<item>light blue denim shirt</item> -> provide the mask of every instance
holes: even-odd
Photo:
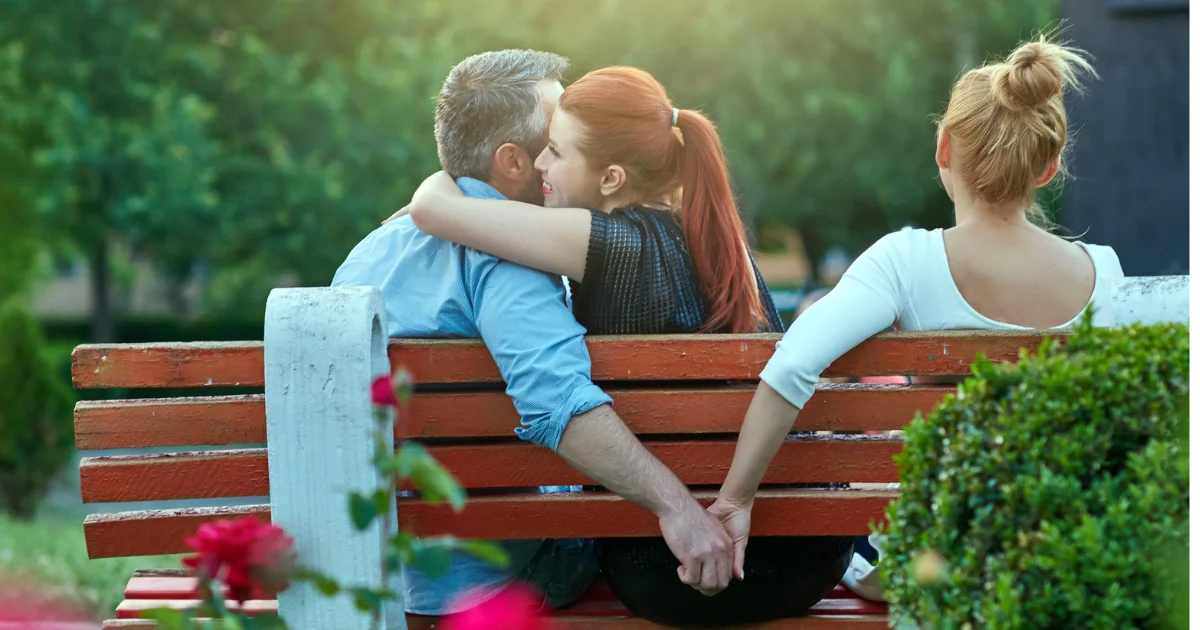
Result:
[[[570,417],[613,401],[590,380],[591,363],[584,341],[585,331],[569,311],[562,279],[421,233],[407,216],[375,229],[353,249],[334,277],[332,286],[373,286],[381,289],[387,312],[389,337],[481,338],[496,361],[522,422],[514,431],[522,439],[556,450]],[[416,614],[447,614],[451,600],[466,589],[500,590],[518,576],[543,541],[539,540],[503,541],[511,561],[508,569],[500,569],[464,554],[456,554],[447,575],[433,579],[412,570],[404,573],[405,609]],[[458,185],[469,197],[504,199],[498,191],[477,179],[459,178]],[[469,502],[464,516],[471,517]]]

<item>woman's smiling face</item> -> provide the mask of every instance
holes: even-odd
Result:
[[[545,206],[561,208],[574,207],[592,209],[601,209],[604,201],[601,191],[603,169],[590,165],[580,150],[580,142],[583,130],[580,122],[560,108],[554,112],[549,127],[549,144],[537,158],[534,166],[542,176],[542,192],[545,197]]]

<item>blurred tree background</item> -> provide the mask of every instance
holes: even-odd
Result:
[[[90,273],[90,339],[117,340],[122,285],[137,281],[130,260],[144,261],[165,277],[174,314],[215,320],[260,321],[266,293],[282,279],[304,285],[324,285],[352,246],[402,202],[437,163],[432,134],[432,102],[447,71],[458,60],[477,51],[507,47],[545,48],[571,58],[573,79],[595,67],[619,63],[643,66],[661,79],[679,106],[705,110],[719,123],[746,216],[758,229],[772,224],[798,230],[811,257],[837,246],[855,254],[880,235],[904,225],[941,226],[951,221],[950,206],[935,181],[932,122],[960,69],[998,55],[1057,19],[1057,0],[754,0],[659,0],[340,0],[207,1],[159,0],[5,0],[0,15],[0,293],[23,293],[55,266],[47,261],[85,261]],[[202,276],[200,307],[189,311],[178,291],[198,273]]]

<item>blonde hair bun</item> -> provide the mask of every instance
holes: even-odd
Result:
[[[992,95],[996,102],[1006,109],[1015,112],[1021,112],[1036,108],[1063,94],[1066,89],[1078,89],[1080,85],[1080,73],[1095,74],[1084,56],[1083,51],[1047,41],[1044,36],[1036,40],[1026,43],[1015,49],[991,76]]]
[[[1042,36],[1018,47],[1002,62],[987,64],[968,71],[956,83],[946,110],[939,123],[939,131],[949,132],[955,139],[954,149],[960,166],[957,174],[971,196],[991,204],[1021,201],[1027,203],[1028,215],[1040,221],[1041,214],[1035,203],[1040,176],[1066,151],[1069,138],[1064,92],[1069,89],[1078,89],[1084,76],[1095,74],[1083,51],[1052,42]]]

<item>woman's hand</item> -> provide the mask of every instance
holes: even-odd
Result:
[[[734,548],[733,567],[733,577],[740,580],[744,579],[744,559],[750,531],[752,503],[744,505],[731,500],[719,494],[717,499],[708,509],[722,524],[732,540]]]
[[[449,197],[460,197],[464,196],[454,179],[444,171],[438,171],[424,180],[416,190],[410,203],[394,213],[382,222],[384,224],[412,213],[415,208],[427,208],[438,203],[439,200]]]

